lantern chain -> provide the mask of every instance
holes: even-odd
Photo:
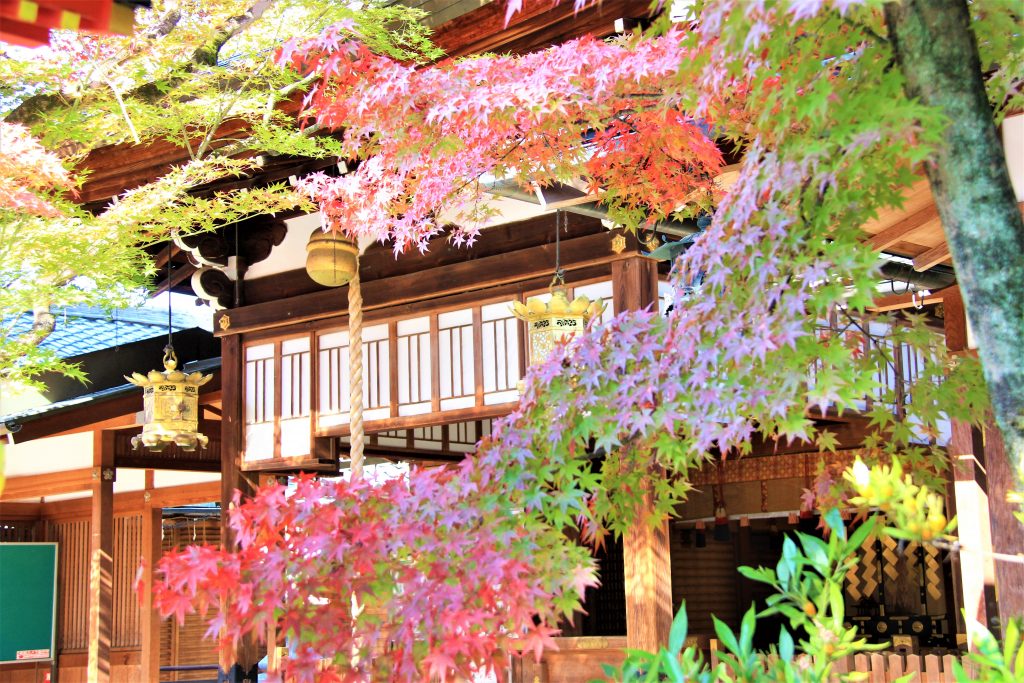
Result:
[[[172,249],[173,241],[169,239],[168,246],[166,272],[166,279],[167,287],[166,291],[167,297],[167,317],[168,335],[167,344],[164,350],[166,356],[173,353],[172,334],[173,327],[172,322],[171,280],[171,269]]]

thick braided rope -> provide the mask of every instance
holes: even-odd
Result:
[[[348,287],[349,337],[350,384],[350,445],[351,477],[357,478],[362,476],[363,466],[365,436],[363,426],[363,371],[362,350],[363,300],[362,300],[357,256],[356,269]]]

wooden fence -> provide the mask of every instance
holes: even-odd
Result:
[[[910,655],[875,653],[871,654],[860,654],[847,658],[845,662],[836,667],[839,673],[854,672],[868,673],[867,681],[871,683],[890,683],[908,674],[917,673],[911,680],[915,683],[946,683],[955,681],[953,663],[961,658],[951,655]],[[973,666],[969,660],[963,659],[959,661],[969,675],[973,675]]]
[[[975,676],[974,664],[970,660],[953,655],[923,655],[882,652],[849,656],[837,663],[834,669],[834,674],[841,674],[857,672],[867,674],[866,682],[871,683],[892,683],[909,674],[917,674],[908,680],[912,683],[952,683],[956,680],[954,674],[954,662],[959,661],[970,678]],[[710,642],[710,657],[712,665],[717,664],[719,643],[713,638]]]

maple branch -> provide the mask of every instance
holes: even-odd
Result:
[[[268,100],[266,110],[263,119],[263,124],[268,124],[277,102],[283,99],[303,87],[310,84],[319,78],[319,74],[313,72],[298,81],[270,93]]]
[[[108,81],[107,84],[114,96],[118,104],[123,117],[128,127],[134,141],[137,145],[141,143],[140,138],[125,105],[124,101],[119,91],[112,82]]]
[[[1024,564],[1024,554],[1010,554],[984,550],[970,546],[966,546],[958,540],[953,542],[949,542],[938,540],[934,540],[930,543],[940,549],[957,554],[961,554],[966,553],[980,555],[984,557],[989,557],[994,560],[1011,563]]]
[[[253,137],[245,138],[218,138],[218,141],[223,140],[234,140],[235,144],[226,146],[213,151],[217,156],[224,157],[229,157],[251,151],[257,151],[261,149],[255,142]],[[305,137],[311,137],[323,131],[327,128],[319,124],[312,124],[296,132],[296,134]]]
[[[207,43],[194,51],[190,60],[192,65],[216,66],[218,62],[219,51],[230,39],[247,28],[264,14],[267,9],[273,4],[274,0],[258,0],[245,11],[227,20],[215,36]]]
[[[525,136],[520,136],[513,145],[496,159],[495,165],[505,160],[526,141]],[[471,178],[465,181],[451,192],[451,196],[454,196],[473,183],[478,182],[481,177],[487,173],[490,169],[480,172]]]
[[[892,42],[886,37],[881,35],[865,23],[857,21],[846,15],[841,15],[841,21],[852,28],[859,30],[865,33],[881,45],[888,45]]]
[[[160,84],[153,82],[143,84],[126,93],[129,97],[151,104],[165,96],[168,87],[172,88],[182,83],[194,73],[198,67],[217,67],[219,51],[229,40],[246,29],[269,9],[275,0],[257,0],[245,11],[227,20],[213,38],[193,51],[186,62],[176,71],[177,75]],[[48,93],[34,96],[25,100],[6,117],[7,121],[31,125],[45,120],[49,112],[60,106],[76,107],[99,101],[97,95],[77,97],[67,100],[59,93]],[[166,14],[146,36],[148,44],[173,32],[180,22],[181,14],[176,10]],[[142,47],[115,62],[115,66],[120,66],[130,57],[146,49]]]
[[[870,341],[871,345],[880,351],[883,359],[891,370],[894,376],[901,375],[895,363],[895,359],[886,351],[884,344],[885,338],[871,333],[869,329],[864,326],[850,314],[848,310],[844,308],[839,309],[847,319],[849,324],[841,330],[836,330],[837,335],[845,333],[850,327],[854,327]]]
[[[56,318],[52,313],[48,302],[44,304],[37,304],[33,306],[32,315],[33,315],[32,324],[28,331],[18,336],[16,340],[12,343],[6,339],[9,329],[4,330],[4,339],[3,350],[0,350],[0,377],[9,373],[13,366],[17,365],[24,356],[24,349],[28,348],[37,347],[48,337],[52,334],[56,326]],[[12,325],[20,318],[20,314],[12,317]]]

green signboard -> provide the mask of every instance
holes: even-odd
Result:
[[[45,661],[53,659],[55,652],[57,543],[0,543],[0,664],[16,662]]]

